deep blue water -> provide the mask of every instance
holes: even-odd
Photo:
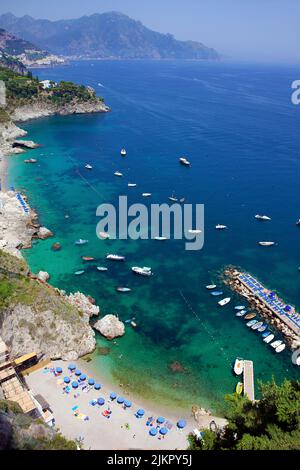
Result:
[[[263,283],[279,292],[286,301],[298,305],[300,293],[299,257],[300,231],[295,223],[300,217],[299,177],[300,173],[299,108],[291,104],[291,82],[300,77],[300,69],[286,66],[187,62],[101,61],[73,63],[68,67],[37,70],[40,79],[69,80],[93,86],[112,109],[109,114],[44,118],[23,125],[31,138],[44,146],[28,154],[39,158],[39,165],[22,165],[23,156],[13,157],[9,182],[27,191],[32,205],[38,209],[43,224],[55,231],[55,239],[37,243],[26,255],[33,271],[42,269],[51,273],[51,283],[69,291],[79,289],[95,297],[104,313],[118,313],[122,320],[136,316],[137,330],[127,327],[127,334],[114,345],[98,338],[99,346],[109,348],[109,355],[103,356],[97,350],[93,357],[93,366],[107,372],[116,383],[125,383],[139,395],[180,406],[200,403],[218,409],[222,406],[224,394],[233,392],[236,380],[231,373],[231,362],[238,356],[254,360],[256,379],[269,380],[273,374],[278,379],[300,376],[298,370],[291,364],[289,351],[277,356],[261,341],[260,337],[246,328],[243,321],[235,318],[232,304],[221,310],[205,288],[206,284],[217,281],[223,267],[229,264],[237,265],[257,276]],[[129,202],[145,202],[140,193],[150,192],[154,195],[148,202],[165,203],[173,191],[187,198],[188,202],[205,204],[205,245],[200,252],[185,252],[183,241],[160,243],[153,241],[99,241],[95,234],[97,205],[104,202],[117,203],[119,194],[129,194]],[[127,256],[125,265],[112,265],[106,275],[95,272],[95,265],[106,265],[104,257],[107,252],[118,252]],[[152,266],[155,275],[150,279],[138,279],[129,272],[132,265]],[[81,278],[74,277],[74,271],[83,267],[81,255],[96,256],[97,260]],[[120,296],[115,291],[116,285],[129,285],[134,290],[129,296]],[[191,169],[181,168],[177,159],[185,154],[193,164]],[[258,240],[274,240],[278,244],[269,250],[257,246]],[[186,307],[180,295],[180,289],[186,295],[201,321]],[[272,217],[272,222],[260,223],[254,219],[255,213],[264,213]],[[75,249],[73,242],[80,237],[90,240],[87,247]],[[185,370],[175,374],[169,367],[175,361],[180,362]],[[63,247],[61,252],[53,253],[50,246],[57,240]],[[213,229],[218,222],[230,228],[222,234]],[[125,173],[122,180],[112,176],[117,169]],[[119,157],[122,146],[128,150],[126,160]],[[84,165],[89,162],[94,166],[93,172],[85,172]],[[127,182],[138,182],[138,188],[128,190]],[[78,169],[87,180],[80,178]]]

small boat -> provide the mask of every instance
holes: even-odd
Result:
[[[264,324],[262,326],[258,328],[258,332],[261,333],[265,332],[267,330],[268,326]]]
[[[215,289],[217,286],[213,284],[212,285],[208,285],[207,284],[206,289],[211,290]]]
[[[180,199],[179,201],[182,205],[186,200],[186,197],[185,199],[184,197]]]
[[[245,316],[245,320],[251,320],[255,318],[256,317],[256,313],[250,313]]]
[[[76,276],[80,276],[84,274],[86,272],[84,270],[80,270],[76,272],[75,273]]]
[[[270,334],[265,338],[262,340],[267,344],[268,344],[274,339],[275,335],[274,334]]]
[[[99,237],[105,240],[110,238],[110,235],[108,233],[104,232],[100,232],[99,235]]]
[[[222,307],[228,304],[231,300],[231,298],[227,297],[229,298],[225,298],[218,302],[218,305],[222,306]]]
[[[255,218],[258,220],[266,221],[270,221],[271,219],[271,218],[265,215],[261,215],[257,214],[259,215],[255,215]]]
[[[95,260],[96,259],[92,257],[82,256],[82,260],[88,262],[90,262]]]
[[[106,256],[107,261],[108,260],[115,261],[125,261],[125,257],[123,256],[112,254],[110,254]]]
[[[245,309],[246,310],[238,311],[237,310],[236,317],[242,317],[246,314],[247,310]]]
[[[88,165],[85,165],[85,168],[89,170],[92,170],[93,168],[90,164],[86,164]]]
[[[173,195],[167,198],[172,202],[178,202],[178,198],[177,198]]]
[[[267,330],[269,331],[265,331],[262,335],[262,338],[267,338],[270,334],[271,336],[271,331]]]
[[[131,188],[136,187],[137,187],[137,184],[133,183],[128,183],[128,187],[133,187]]]
[[[262,241],[257,243],[261,246],[271,246],[275,245],[275,242],[269,241]]]
[[[198,229],[191,229],[187,231],[189,232],[187,233],[198,235],[196,234],[201,234],[202,232],[202,230]]]
[[[113,174],[118,177],[123,177],[123,174],[121,172],[117,171]]]
[[[132,289],[125,287],[118,287],[117,286],[116,291],[122,293],[127,293],[132,291]]]
[[[242,382],[238,382],[236,386],[236,393],[239,395],[241,395],[243,391],[243,384]]]
[[[78,239],[80,240],[75,241],[75,245],[79,246],[84,245],[88,243],[88,240]]]
[[[127,154],[127,152],[125,148],[122,148],[120,153],[121,153],[122,156],[126,156]]]
[[[156,237],[155,236],[154,240],[159,241],[165,241],[169,239],[165,237],[158,237],[160,236]]]
[[[191,165],[189,161],[184,157],[183,157],[179,159],[179,161],[181,165],[190,167]]]
[[[251,328],[253,330],[257,330],[263,326],[263,322],[258,322],[254,324]]]
[[[276,353],[281,353],[286,347],[286,346],[284,343],[280,345],[275,349]]]
[[[259,322],[256,320],[252,320],[246,323],[246,325],[247,327],[252,328],[252,326],[256,324],[257,323]]]
[[[104,267],[99,267],[101,266],[97,267],[97,270],[100,272],[104,272],[108,271],[108,268]]]
[[[130,322],[130,323],[133,328],[136,328],[137,326],[137,324],[133,321]]]
[[[296,223],[297,226],[300,226],[300,218]]]
[[[218,296],[223,295],[223,292],[221,291],[215,291],[210,293],[212,294],[210,295],[214,296]]]
[[[145,197],[150,197],[153,195],[150,193],[143,193],[142,196]]]
[[[244,367],[244,363],[243,359],[239,358],[238,357],[235,361],[233,368],[235,374],[237,375],[241,375],[243,373]]]
[[[150,267],[142,267],[144,268],[138,267],[132,267],[132,272],[138,275],[144,276],[148,277],[152,275],[152,271]]]
[[[24,163],[30,164],[34,164],[38,162],[37,161],[36,159],[31,159],[33,158],[25,160],[24,159]]]
[[[247,307],[243,306],[235,306],[234,309],[237,310],[243,310]]]
[[[224,225],[219,224],[215,226],[216,230],[224,230],[228,228],[228,227]]]
[[[271,347],[275,349],[283,343],[283,341],[279,340],[274,341],[272,344],[271,342]]]

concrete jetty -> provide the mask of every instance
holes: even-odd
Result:
[[[244,382],[244,395],[248,397],[250,401],[255,401],[254,377],[254,373],[253,362],[249,360],[244,360],[243,380]]]

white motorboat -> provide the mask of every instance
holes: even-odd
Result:
[[[172,196],[168,197],[168,199],[172,202],[178,202],[178,197],[177,199],[173,193]]]
[[[202,233],[202,230],[198,229],[191,229],[187,231],[189,232],[188,233],[197,235]]]
[[[265,247],[270,246],[276,245],[275,244],[275,242],[269,241],[262,241],[257,243],[261,246],[267,246]]]
[[[137,187],[137,184],[133,183],[128,183],[128,187],[133,187],[131,188],[136,187]]]
[[[191,166],[190,162],[184,157],[183,157],[179,159],[180,164],[184,166]]]
[[[121,172],[117,171],[113,174],[118,177],[122,177],[123,175]]]
[[[82,246],[80,245],[84,245],[88,243],[88,240],[78,239],[80,240],[75,241],[75,245]]]
[[[144,268],[138,267],[132,267],[133,274],[134,273],[143,276],[144,276],[148,277],[152,275],[152,272],[151,268],[147,267],[142,267]]]
[[[100,272],[104,272],[108,271],[108,268],[99,266],[98,265],[97,270]]]
[[[92,165],[88,164],[84,166],[86,167],[85,168],[89,170],[92,170],[93,169]]]
[[[279,340],[276,341],[272,343],[271,342],[271,347],[275,349],[283,343],[283,341]]]
[[[281,353],[286,347],[287,346],[283,343],[280,345],[275,349],[276,353]]]
[[[120,153],[121,153],[122,156],[126,156],[127,154],[127,152],[125,148],[122,148]]]
[[[224,306],[228,304],[231,300],[231,298],[227,297],[229,298],[225,298],[218,302],[219,305],[223,307]]]
[[[215,289],[217,286],[213,284],[212,285],[208,285],[207,284],[206,289],[211,290]]]
[[[108,260],[115,261],[125,261],[125,257],[123,256],[112,254],[110,254],[106,256],[107,261]]]
[[[263,326],[263,322],[258,322],[251,327],[252,330],[256,330],[262,327]]]
[[[265,338],[262,340],[267,344],[268,344],[273,340],[275,336],[274,334],[271,334],[269,335]]]
[[[234,306],[235,310],[243,310],[247,308],[244,306],[235,306],[235,308]]]
[[[257,214],[256,216],[255,214],[255,218],[258,220],[267,221],[271,221],[271,218],[265,215],[261,215]]]
[[[217,229],[215,230],[224,230],[228,228],[226,225],[217,224],[215,228]]]
[[[145,197],[150,197],[153,195],[150,193],[143,193],[142,196]]]
[[[108,233],[104,232],[99,232],[99,237],[105,240],[110,238],[110,235]]]
[[[234,373],[237,375],[241,375],[243,373],[244,367],[244,361],[242,359],[238,358],[235,361],[233,369],[234,369]]]
[[[165,241],[169,239],[167,237],[157,236],[159,237],[155,237],[154,240],[159,241]]]

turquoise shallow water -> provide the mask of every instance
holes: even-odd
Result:
[[[98,348],[93,355],[92,367],[106,373],[113,382],[127,384],[136,394],[163,404],[181,407],[197,403],[221,411],[224,394],[233,392],[236,380],[231,373],[231,362],[238,356],[254,360],[256,381],[270,379],[273,374],[279,381],[286,377],[299,377],[299,371],[291,364],[289,351],[277,356],[234,315],[233,304],[221,309],[205,288],[206,284],[217,281],[222,268],[230,263],[240,266],[280,293],[286,301],[299,305],[300,284],[299,267],[299,231],[295,224],[299,216],[299,109],[290,102],[290,83],[299,76],[299,69],[288,67],[251,65],[166,62],[76,62],[69,67],[38,71],[40,78],[68,79],[94,86],[112,108],[110,114],[45,118],[22,125],[33,139],[43,146],[27,154],[38,158],[38,165],[23,165],[24,155],[11,158],[9,182],[29,195],[31,205],[40,213],[41,222],[55,232],[55,238],[37,243],[25,254],[33,271],[44,270],[50,272],[52,284],[68,291],[80,290],[95,297],[103,313],[117,313],[123,321],[136,316],[137,329],[128,328],[125,337],[112,344],[97,336],[98,347],[109,348],[106,355]],[[159,242],[143,240],[101,241],[96,236],[96,207],[103,202],[116,203],[120,194],[129,194],[129,202],[144,202],[141,192],[153,192],[152,202],[164,203],[174,190],[192,203],[205,203],[205,246],[200,252],[187,252],[182,241]],[[125,264],[110,264],[108,273],[98,273],[94,266],[107,264],[104,258],[108,252],[122,253],[128,258]],[[134,265],[151,266],[155,274],[150,280],[132,276],[129,268]],[[264,250],[257,246],[257,240],[277,240],[277,247]],[[129,285],[134,291],[125,297],[114,292],[117,285]],[[186,154],[193,164],[190,170],[180,167],[177,158]],[[272,217],[272,223],[259,223],[254,218],[255,213],[266,213]],[[74,241],[80,237],[90,240],[86,247],[74,247]],[[188,309],[180,295],[181,289],[200,319]],[[228,225],[229,231],[220,233],[213,228],[218,222]],[[96,257],[97,261],[86,266],[81,259],[83,255]],[[183,368],[181,372],[173,372],[169,366],[178,360]],[[50,247],[56,240],[62,244],[62,251],[54,253]],[[82,267],[88,270],[83,277],[75,277],[73,273]],[[126,159],[121,158],[119,152],[124,145],[129,153]],[[127,190],[128,181],[138,182],[138,188]],[[115,178],[113,174],[117,169],[124,173],[124,179]],[[94,168],[91,173],[83,169],[88,161]]]

